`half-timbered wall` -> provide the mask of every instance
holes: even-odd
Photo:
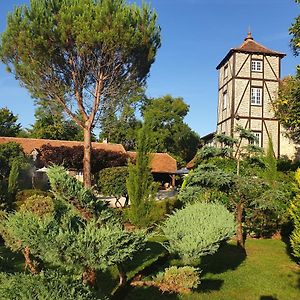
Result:
[[[218,115],[218,121],[217,132],[232,136],[236,135],[235,130],[236,126],[240,125],[253,131],[261,133],[261,146],[266,149],[268,145],[269,136],[273,141],[274,151],[276,156],[283,155],[291,156],[295,147],[287,138],[284,138],[282,130],[278,122],[275,118],[272,104],[277,94],[279,85],[280,75],[280,57],[274,55],[233,52],[228,61],[223,64],[219,70]],[[251,103],[251,89],[259,89],[260,97],[260,104],[255,104]],[[251,71],[251,65],[253,60],[260,61],[262,67],[260,71]],[[226,93],[226,107],[224,107],[224,96]]]

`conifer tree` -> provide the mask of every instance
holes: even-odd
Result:
[[[127,181],[127,189],[130,201],[129,218],[132,223],[139,227],[145,227],[149,225],[151,212],[154,207],[154,199],[156,192],[155,184],[154,183],[150,168],[151,155],[151,151],[149,147],[149,142],[151,131],[146,120],[144,124],[139,133],[137,148],[137,152],[136,159],[135,163],[129,163],[128,171],[129,173]]]

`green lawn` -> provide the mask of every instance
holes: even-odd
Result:
[[[285,242],[277,240],[248,240],[246,245],[248,257],[246,258],[233,243],[224,246],[218,253],[213,256],[203,258],[201,263],[202,275],[202,281],[197,292],[184,296],[168,295],[163,295],[153,288],[136,288],[131,291],[127,297],[126,300],[137,299],[207,299],[211,300],[216,299],[261,300],[273,299],[284,300],[300,299],[300,270],[298,265],[287,255]]]
[[[246,259],[244,254],[240,252],[233,242],[226,245],[214,256],[204,257],[201,262],[200,268],[202,269],[202,281],[197,291],[191,294],[182,296],[171,294],[161,294],[156,288],[132,288],[125,300],[178,299],[202,299],[212,300],[216,299],[225,300],[232,300],[236,299],[241,300],[287,300],[300,299],[300,268],[289,256],[286,251],[286,244],[279,240],[248,240],[246,246],[248,255]],[[148,242],[146,251],[133,261],[125,266],[130,278],[139,271],[148,266],[165,253],[164,249],[154,239]],[[17,272],[23,270],[23,259],[21,255],[13,254],[2,246],[0,248],[0,254],[4,259],[4,265],[0,266],[7,272]],[[110,271],[101,274],[99,279],[103,292],[110,294],[117,284],[117,273],[114,267]]]

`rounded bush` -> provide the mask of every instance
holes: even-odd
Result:
[[[218,249],[221,242],[230,238],[235,233],[236,227],[233,214],[228,211],[223,205],[215,203],[204,203],[198,202],[192,205],[188,205],[183,210],[178,210],[165,221],[161,227],[164,234],[168,241],[164,246],[171,253],[177,254],[187,262],[197,259],[202,256],[215,253]]]
[[[23,212],[31,212],[39,216],[42,216],[53,213],[54,209],[54,206],[53,199],[47,196],[39,195],[34,195],[30,197],[21,205],[19,210]]]

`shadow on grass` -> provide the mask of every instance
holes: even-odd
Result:
[[[224,282],[224,280],[216,279],[201,279],[201,283],[198,287],[196,291],[199,292],[205,293],[213,291],[219,291],[221,288]]]
[[[161,256],[163,256],[167,253],[164,247],[160,244],[156,242],[150,242],[147,242],[145,250],[135,257],[134,260],[127,262],[124,266],[129,280],[131,278],[139,272],[143,270]],[[147,270],[148,271],[147,273],[152,270]],[[146,275],[148,274],[144,274],[142,275]]]
[[[234,270],[246,259],[246,255],[244,251],[236,245],[228,244],[224,244],[219,250],[218,252],[213,255],[206,256],[202,258],[199,266],[202,271],[201,275],[203,276],[207,273],[218,274],[226,272],[228,270]]]
[[[297,264],[299,264],[299,259],[298,259],[294,256],[292,254],[293,249],[292,249],[289,237],[285,236],[282,236],[281,239],[285,244],[285,250],[290,259],[296,263]],[[294,271],[297,275],[298,277],[297,288],[300,289],[300,271]]]
[[[278,298],[271,296],[260,296],[260,300],[278,300]]]
[[[161,293],[157,288],[151,287],[137,287],[124,299],[127,300],[175,300],[180,299],[180,297],[175,294]]]

